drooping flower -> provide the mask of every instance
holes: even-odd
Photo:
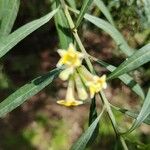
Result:
[[[101,90],[106,88],[107,87],[106,80],[106,75],[104,75],[100,77],[96,75],[91,74],[83,65],[78,69],[82,78],[86,85],[89,89],[90,93],[90,97],[93,98],[95,94],[101,91]]]
[[[84,85],[83,82],[82,82],[80,77],[78,73],[76,72],[75,71],[74,76],[75,82],[78,95],[79,99],[84,100],[86,100],[88,97],[88,95]]]
[[[99,77],[95,75],[94,77],[93,75],[93,80],[92,81],[88,81],[87,84],[87,85],[89,88],[90,93],[90,97],[93,98],[95,94],[101,91],[101,90],[106,88],[107,87],[106,80],[106,75],[104,75],[100,77]]]
[[[67,80],[69,77],[69,75],[73,74],[74,70],[82,64],[83,54],[77,51],[76,50],[71,42],[69,45],[69,48],[66,50],[60,49],[59,48],[58,53],[60,56],[61,57],[56,66],[59,67],[60,67],[64,65],[65,69],[60,73],[59,77],[63,80]]]
[[[74,92],[75,88],[74,90],[74,81],[72,77],[70,77],[67,90],[66,97],[67,98],[60,100],[56,102],[61,105],[68,106],[68,107],[71,106],[77,106],[83,104],[83,102],[78,100],[75,100],[74,94],[75,90]]]

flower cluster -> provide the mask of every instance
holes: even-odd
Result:
[[[58,67],[64,66],[65,69],[59,74],[60,79],[61,79],[64,81],[68,80],[68,86],[66,96],[66,98],[62,100],[57,101],[57,103],[66,106],[75,106],[83,104],[83,100],[86,100],[88,97],[88,90],[91,98],[93,98],[95,94],[99,92],[107,86],[106,81],[106,75],[104,75],[100,77],[89,72],[83,64],[82,66],[82,60],[84,59],[84,55],[76,50],[71,42],[71,44],[70,45],[69,43],[69,48],[66,50],[59,49],[58,52],[58,53],[60,56],[61,57],[57,64],[57,68]],[[76,100],[75,97],[75,91],[77,92],[78,98],[80,100]]]

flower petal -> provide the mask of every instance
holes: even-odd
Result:
[[[70,67],[71,68],[68,68],[64,70],[59,74],[59,78],[64,81],[68,79],[71,74],[73,74],[74,70],[74,69]]]
[[[79,74],[75,73],[75,77],[74,75],[75,79],[76,87],[79,98],[79,99],[84,100],[88,98],[88,95],[84,86],[80,78]]]
[[[64,100],[60,100],[56,102],[61,105],[63,105],[68,107],[73,106],[77,106],[83,104],[83,103],[84,102],[75,100],[73,101],[68,101]]]

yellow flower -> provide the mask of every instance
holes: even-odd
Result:
[[[89,89],[90,93],[90,97],[93,98],[95,94],[101,91],[101,90],[106,88],[107,87],[106,80],[106,75],[104,75],[100,77],[99,77],[96,75],[91,74],[83,65],[78,69],[81,76],[84,82]]]
[[[77,106],[83,104],[83,102],[81,101],[75,100],[74,93],[74,82],[72,78],[70,78],[69,81],[67,90],[66,97],[64,100],[60,100],[56,102],[61,105],[68,106],[68,107],[71,106]]]
[[[88,88],[89,86],[90,93],[90,97],[93,98],[95,94],[101,91],[101,90],[106,88],[107,87],[106,80],[106,75],[104,75],[100,77],[96,76],[93,76],[93,80],[92,81],[88,81],[87,84]]]
[[[76,50],[71,42],[69,45],[69,48],[66,50],[61,50],[63,49],[58,50],[58,52],[61,58],[60,59],[57,64],[57,67],[59,67],[63,65],[65,65],[67,67],[71,67],[75,68],[81,65],[83,56],[83,54],[77,51]]]
[[[78,73],[76,72],[75,71],[74,77],[76,85],[76,87],[79,99],[84,100],[88,98],[88,95],[84,85],[83,86],[83,82],[82,82],[80,77]]]

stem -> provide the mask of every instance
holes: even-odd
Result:
[[[89,54],[87,53],[85,49],[77,32],[77,28],[76,30],[74,23],[68,10],[68,6],[66,5],[64,0],[60,0],[61,3],[64,10],[65,15],[68,21],[70,27],[72,31],[72,35],[73,34],[75,39],[78,44],[79,47],[84,54],[85,56],[85,60],[89,69],[93,74],[94,72],[95,74],[94,69],[91,62],[89,58]],[[128,150],[127,146],[124,139],[123,138],[119,133],[117,126],[116,120],[114,115],[112,111],[109,103],[106,97],[105,96],[105,95],[101,90],[100,94],[101,98],[104,103],[104,107],[105,106],[111,121],[115,132],[116,134],[119,138],[121,142],[124,149],[124,150]]]
[[[123,137],[121,136],[118,130],[118,129],[115,117],[112,111],[110,104],[107,99],[104,93],[103,92],[102,90],[100,93],[100,96],[102,100],[103,101],[107,111],[110,119],[112,123],[112,125],[116,134],[116,135],[120,140],[122,144],[124,150],[128,150],[128,148]]]
[[[120,138],[120,140],[124,149],[124,150],[128,150],[127,144],[126,144],[124,139],[121,135]]]
[[[85,60],[87,64],[87,66],[88,66],[90,71],[93,73],[94,73],[94,70],[90,60],[88,57],[88,55],[81,41],[77,32],[77,28],[76,30],[74,23],[68,10],[68,6],[66,5],[65,4],[64,0],[60,0],[62,4],[64,11],[65,14],[68,21],[69,25],[71,29],[75,39],[76,39],[76,43],[77,42],[79,47],[84,54],[85,56]]]
[[[113,126],[115,132],[118,137],[119,134],[117,126],[116,120],[112,111],[109,103],[104,93],[103,92],[102,90],[100,93],[100,96],[104,103],[106,107],[108,113]]]

